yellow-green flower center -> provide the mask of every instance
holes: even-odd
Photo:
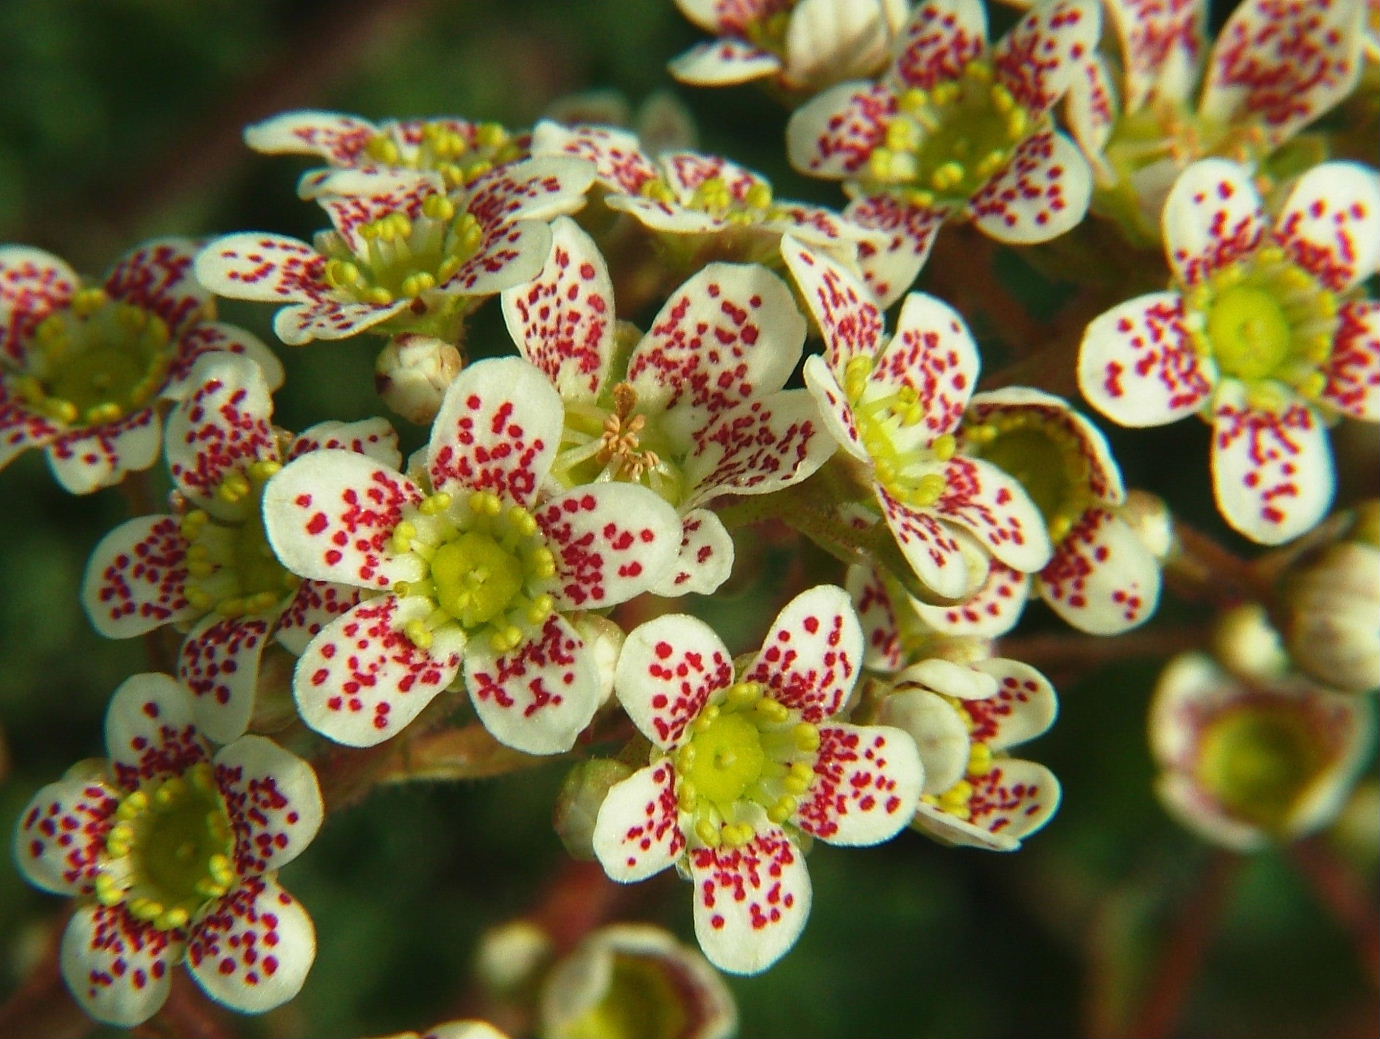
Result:
[[[993,411],[982,420],[965,426],[964,436],[973,454],[992,463],[1019,481],[1041,512],[1052,540],[1059,543],[1095,502],[1092,487],[1092,467],[1081,440],[1069,425],[1031,408]]]
[[[266,613],[282,604],[301,582],[280,564],[267,541],[261,508],[264,484],[282,467],[278,462],[260,461],[228,476],[215,493],[229,517],[212,515],[198,508],[184,515],[180,531],[188,543],[186,555],[187,575],[184,594],[193,607],[231,617]]]
[[[1330,357],[1338,325],[1339,299],[1313,276],[1290,261],[1279,247],[1269,246],[1219,271],[1187,294],[1188,323],[1196,349],[1214,360],[1223,376],[1242,381],[1262,405],[1268,405],[1283,385],[1305,398],[1317,399],[1328,381],[1321,368]]]
[[[786,37],[792,13],[796,0],[778,0],[776,5],[779,9],[750,20],[742,27],[747,40],[762,49],[779,56],[784,56],[786,52]]]
[[[1294,811],[1326,768],[1328,754],[1319,734],[1301,712],[1278,707],[1245,705],[1213,719],[1202,734],[1196,775],[1205,788],[1232,814],[1272,832],[1282,832],[1288,825]]]
[[[894,192],[918,206],[965,201],[1010,161],[1017,145],[1035,129],[1030,114],[996,78],[991,64],[983,59],[970,62],[958,78],[939,83],[929,90],[911,89],[900,96],[898,112],[887,125],[885,143],[872,151],[864,178],[871,187]]]
[[[580,1018],[562,1025],[558,1034],[564,1039],[641,1039],[645,1037],[678,1036],[687,1034],[686,994],[675,983],[672,965],[652,956],[635,956],[615,953],[606,992],[601,999]]]
[[[913,387],[905,386],[893,390],[869,379],[876,361],[871,355],[857,355],[849,361],[844,374],[843,387],[852,408],[854,419],[862,444],[872,461],[877,479],[893,497],[914,507],[929,507],[938,502],[948,488],[945,478],[938,469],[956,453],[956,438],[949,433],[932,438],[925,423],[925,409]]]
[[[551,473],[569,487],[608,479],[642,483],[672,504],[679,504],[685,490],[684,477],[678,459],[683,452],[676,448],[660,414],[637,411],[637,394],[627,382],[618,382],[604,392],[597,403],[567,403],[562,444]]]
[[[457,623],[471,638],[484,632],[499,653],[513,649],[555,610],[551,594],[556,561],[530,511],[518,505],[507,506],[492,492],[475,492],[462,504],[443,492],[424,499],[414,517],[395,528],[391,541],[394,552],[412,552],[427,561],[430,573],[422,581],[397,583],[395,590],[399,596],[427,596],[436,606],[428,617],[411,621],[404,629],[413,643],[426,649],[432,643],[433,631]]]
[[[821,742],[817,727],[800,719],[800,715],[767,695],[761,683],[739,682],[728,688],[720,701],[706,706],[691,727],[690,738],[675,752],[674,761],[679,779],[677,792],[680,810],[693,814],[692,830],[706,846],[741,846],[754,836],[752,824],[739,818],[741,807],[751,803],[762,807],[771,821],[782,825],[795,814],[800,798],[814,781],[814,758]]]
[[[120,805],[106,842],[107,860],[96,880],[96,897],[105,906],[124,904],[131,914],[164,930],[185,927],[207,901],[224,895],[236,880],[233,862],[234,837],[229,817],[210,764],[201,762],[179,775],[152,781],[127,795]]]
[[[477,218],[443,194],[428,195],[415,219],[397,210],[355,229],[362,242],[361,251],[353,251],[339,234],[332,232],[323,237],[323,250],[329,258],[324,272],[328,283],[350,301],[386,305],[401,299],[414,299],[450,280],[478,251],[484,235]]]
[[[109,424],[147,405],[164,386],[173,353],[169,328],[160,316],[130,303],[112,301],[100,287],[78,291],[69,307],[53,312],[36,327],[29,347],[25,371],[17,383],[18,392],[30,408],[72,427]]]
[[[683,203],[689,208],[704,212],[718,219],[737,224],[750,225],[780,219],[783,213],[775,204],[771,187],[763,181],[755,182],[740,198],[724,177],[710,177],[700,183],[694,190],[690,198]],[[670,203],[678,201],[669,181],[659,177],[645,182],[640,189],[642,196],[658,201]]]
[[[419,142],[399,141],[399,130],[386,131],[373,136],[365,146],[365,152],[371,159],[387,165],[419,170],[435,171],[442,175],[448,189],[464,186],[496,167],[519,158],[522,153],[517,141],[500,124],[490,123],[477,127],[473,141],[442,121],[431,121],[422,126]]]

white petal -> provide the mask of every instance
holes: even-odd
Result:
[[[1053,550],[1042,515],[1021,484],[996,466],[979,459],[956,456],[944,465],[945,492],[934,507],[936,515],[969,531],[984,544],[993,557],[1015,570],[1028,573],[1042,569],[1049,562]]]
[[[672,865],[685,850],[685,838],[678,824],[679,812],[675,790],[675,773],[669,759],[645,767],[611,788],[600,807],[593,834],[594,852],[609,877],[623,884],[645,879]]]
[[[113,773],[121,786],[130,790],[149,779],[181,774],[191,767],[209,758],[208,748],[195,727],[190,693],[170,676],[158,673],[144,673],[127,678],[115,691],[108,706],[105,724],[105,739]]]
[[[161,450],[161,422],[156,411],[149,409],[135,412],[120,421],[57,437],[47,448],[48,461],[55,478],[71,494],[86,494],[119,483],[127,473],[149,469],[158,458]]]
[[[832,724],[819,727],[821,743],[815,762],[815,779],[792,820],[804,830],[831,844],[854,846],[872,845],[890,839],[912,819],[921,793],[925,773],[915,742],[903,730],[882,725],[861,726]]]
[[[801,711],[805,720],[816,723],[839,712],[857,680],[864,648],[862,631],[847,592],[835,585],[818,585],[795,596],[776,616],[758,654],[743,675],[743,680],[766,684],[769,695],[788,708]]]
[[[146,1021],[162,1007],[170,990],[170,969],[181,959],[183,951],[182,932],[161,932],[151,924],[131,918],[122,906],[110,907],[88,904],[79,906],[65,930],[61,948],[62,973],[73,996],[85,1012],[98,1021],[129,1028]]]
[[[1311,272],[1334,292],[1343,292],[1380,270],[1380,173],[1357,162],[1328,162],[1312,168],[1299,179],[1291,191],[1276,224],[1275,236],[1298,264]]]
[[[731,575],[734,558],[734,543],[731,535],[716,514],[708,509],[694,509],[682,516],[682,532],[680,549],[675,563],[663,578],[648,590],[657,596],[676,597],[685,594],[711,594]]]
[[[741,83],[773,74],[781,68],[781,62],[775,55],[740,41],[724,39],[699,44],[682,53],[668,63],[668,71],[679,81],[699,86],[715,86]]]
[[[969,199],[968,210],[977,226],[992,238],[1011,244],[1033,244],[1047,241],[1071,230],[1083,220],[1089,207],[1092,191],[1092,174],[1087,161],[1074,143],[1061,133],[1052,131],[1033,135],[1022,141],[1009,163]]]
[[[825,342],[825,359],[832,371],[841,373],[854,355],[879,353],[885,339],[881,306],[855,274],[830,257],[810,249],[788,234],[782,238],[781,250],[787,266],[820,330]]]
[[[1152,552],[1140,540],[1131,526],[1106,509],[1090,509],[1057,546],[1052,560],[1036,579],[1039,595],[1071,625],[1090,634],[1115,635],[1130,629],[1150,618],[1158,603],[1161,585],[1161,565]]]
[[[93,625],[106,638],[126,638],[146,633],[165,623],[175,623],[192,619],[201,612],[187,602],[185,594],[187,544],[178,517],[153,515],[133,518],[108,533],[91,553],[83,581],[82,602]]]
[[[216,742],[225,743],[238,738],[247,730],[255,705],[260,659],[272,633],[273,620],[264,616],[225,618],[213,612],[189,633],[179,653],[178,676],[194,696],[194,717],[198,728]]]
[[[1266,229],[1262,204],[1253,182],[1250,169],[1238,163],[1211,157],[1195,163],[1183,171],[1175,181],[1166,200],[1162,217],[1162,227],[1166,251],[1171,267],[1184,285],[1196,286],[1218,270],[1253,252],[1259,244]]]
[[[78,894],[92,891],[99,864],[105,855],[106,840],[124,792],[111,784],[106,776],[103,760],[89,759],[73,766],[62,778],[39,789],[20,815],[14,841],[14,860],[26,880],[44,890],[60,894]]]
[[[972,720],[971,739],[984,741],[996,752],[1027,741],[1045,733],[1053,724],[1058,712],[1058,702],[1053,686],[1041,672],[1023,662],[1005,658],[994,657],[976,662],[972,667],[979,672],[992,676],[997,683],[995,692],[990,696],[964,701],[963,708]]]
[[[1018,623],[1030,593],[1030,576],[993,560],[988,570],[987,579],[973,594],[959,603],[949,606],[940,606],[916,603],[914,607],[922,619],[934,629],[949,634],[993,638],[1007,633]]]
[[[1325,402],[1348,416],[1367,422],[1380,422],[1380,302],[1368,300],[1351,300],[1340,308],[1341,325],[1334,339],[1331,355],[1324,368],[1328,381],[1322,396]]]
[[[266,738],[248,734],[221,749],[213,760],[216,782],[227,807],[235,837],[235,869],[240,876],[258,875],[280,868],[295,859],[313,841],[325,816],[318,781],[310,764]]]
[[[917,748],[923,768],[923,795],[942,794],[965,776],[970,757],[971,743],[962,713],[938,694],[927,689],[909,688],[900,690],[885,698],[878,713],[878,722],[904,732]]]
[[[615,690],[620,703],[638,729],[656,746],[667,751],[679,745],[685,733],[711,698],[734,683],[733,658],[717,634],[703,622],[686,615],[665,615],[636,627],[626,638],[615,673]]]

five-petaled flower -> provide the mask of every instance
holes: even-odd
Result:
[[[880,81],[845,83],[824,92],[796,111],[786,129],[790,163],[808,175],[843,180],[852,201],[844,211],[849,220],[892,236],[880,250],[865,242],[859,253],[869,284],[886,305],[910,287],[926,258],[941,222],[969,217],[981,231],[1001,241],[1022,244],[1046,241],[1070,230],[1084,218],[1090,200],[1093,176],[1077,145],[1053,128],[1051,110],[1082,71],[1100,33],[1100,9],[1095,0],[1051,0],[1031,10],[989,53],[985,10],[979,0],[929,0],[918,7],[903,31],[893,63]]]
[[[243,358],[218,353],[201,359],[187,381],[195,388],[168,418],[165,450],[176,489],[187,506],[180,514],[139,516],[114,529],[97,545],[88,564],[83,589],[84,606],[98,631],[110,638],[134,637],[166,623],[190,628],[180,653],[179,674],[195,695],[196,725],[219,743],[229,742],[245,732],[253,711],[261,657],[271,637],[298,654],[325,623],[356,604],[360,594],[353,588],[298,578],[279,565],[265,537],[261,510],[264,485],[289,460],[322,448],[352,450],[392,467],[400,463],[396,434],[384,419],[321,423],[295,437],[273,428],[270,390],[257,365]]]
[[[835,452],[834,442],[821,426],[816,405],[807,390],[783,388],[800,356],[806,325],[786,284],[759,265],[710,264],[675,291],[631,351],[617,351],[611,279],[594,242],[568,217],[553,222],[553,250],[541,274],[530,283],[503,293],[503,313],[521,354],[550,378],[565,403],[566,425],[552,471],[566,485],[614,479],[644,483],[683,513],[681,560],[655,592],[667,595],[712,592],[728,576],[733,560],[733,540],[709,504],[728,494],[768,494],[807,479]],[[616,362],[621,379],[610,378]]]
[[[651,763],[612,788],[599,811],[594,834],[594,850],[609,876],[624,883],[644,879],[675,863],[683,863],[695,887],[694,926],[701,946],[713,964],[734,973],[756,973],[774,964],[798,938],[808,914],[812,894],[799,840],[802,833],[839,845],[870,845],[889,839],[912,819],[924,780],[918,752],[908,735],[885,726],[857,726],[832,720],[842,711],[861,669],[862,633],[843,589],[820,585],[797,596],[776,617],[759,653],[740,673],[720,638],[705,623],[685,615],[667,615],[630,632],[617,665],[614,688],[626,712],[653,746]]]
[[[675,0],[685,16],[717,39],[696,45],[670,62],[669,69],[679,81],[701,86],[730,85],[768,77],[783,91],[810,94],[845,80],[874,75],[886,66],[890,50],[907,15],[907,0]]]
[[[1130,427],[1158,426],[1197,412],[1212,425],[1212,476],[1218,507],[1231,526],[1257,542],[1276,544],[1303,534],[1321,519],[1333,497],[1335,476],[1324,423],[1340,415],[1369,422],[1380,421],[1380,304],[1364,298],[1361,283],[1380,267],[1380,174],[1354,163],[1329,163],[1313,168],[1296,183],[1271,227],[1248,168],[1227,160],[1208,159],[1187,168],[1172,188],[1163,213],[1163,233],[1176,287],[1125,302],[1090,322],[1083,340],[1077,375],[1084,396],[1110,419]]]
[[[180,398],[187,390],[186,378],[197,356],[216,350],[247,355],[261,366],[274,387],[283,381],[281,365],[260,341],[243,330],[213,321],[213,302],[190,273],[198,245],[190,240],[164,239],[147,242],[121,258],[101,284],[85,286],[65,261],[40,250],[21,246],[0,247],[0,468],[28,447],[46,447],[49,463],[58,482],[71,493],[84,494],[120,482],[126,472],[147,469],[157,460],[161,439],[160,403]]]
[[[296,996],[316,955],[315,932],[306,910],[277,883],[276,870],[296,858],[315,836],[324,814],[316,777],[309,764],[263,737],[248,735],[214,752],[195,727],[188,692],[166,674],[131,676],[113,695],[105,722],[109,762],[94,759],[77,764],[60,780],[41,789],[24,812],[15,839],[16,860],[27,879],[45,890],[76,896],[77,905],[60,947],[62,972],[77,1001],[95,1019],[130,1028],[156,1013],[170,992],[171,969],[184,959],[206,993],[242,1012],[264,1012]]]
[[[818,402],[825,425],[856,464],[901,551],[921,582],[942,599],[961,599],[975,591],[986,571],[985,557],[976,580],[969,563],[971,544],[1018,572],[1039,571],[1049,562],[1052,550],[1040,511],[1017,480],[987,461],[960,453],[957,434],[978,376],[979,358],[976,344],[959,315],[938,299],[915,292],[906,297],[894,337],[885,337],[882,311],[865,286],[828,258],[810,252],[788,237],[782,250],[824,337],[825,354],[806,359],[804,380]]]
[[[392,737],[464,671],[465,684],[481,721],[501,742],[533,754],[568,750],[609,690],[596,648],[578,630],[579,611],[597,611],[629,599],[661,581],[676,559],[682,526],[673,508],[648,489],[625,483],[600,483],[560,491],[546,484],[560,442],[564,407],[546,375],[519,358],[483,360],[466,369],[449,388],[434,424],[429,445],[410,476],[357,453],[333,450],[314,451],[288,464],[264,489],[267,538],[284,566],[302,577],[365,588],[376,593],[322,629],[300,655],[293,686],[303,720],[337,742],[366,747]]]
[[[528,160],[499,167],[460,187],[447,191],[442,173],[377,167],[334,169],[320,178],[311,192],[330,217],[334,230],[319,234],[314,245],[286,236],[254,232],[235,233],[212,242],[196,258],[196,275],[208,289],[226,297],[287,304],[275,314],[274,331],[283,342],[296,345],[316,340],[342,339],[370,329],[386,332],[423,332],[459,342],[465,316],[481,299],[531,278],[542,265],[550,243],[549,218],[579,209],[595,172],[590,164],[567,157]]]

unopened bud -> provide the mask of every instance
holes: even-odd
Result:
[[[1133,489],[1128,492],[1125,502],[1117,509],[1117,515],[1131,527],[1138,539],[1156,559],[1162,562],[1166,560],[1174,546],[1173,516],[1166,503],[1159,496],[1146,491]]]
[[[1380,548],[1357,540],[1331,544],[1299,565],[1286,575],[1280,600],[1281,621],[1288,650],[1297,666],[1315,680],[1329,687],[1348,692],[1363,692],[1380,687]]]
[[[629,777],[633,771],[631,767],[617,760],[596,758],[575,765],[568,775],[558,795],[554,811],[554,827],[569,853],[577,859],[594,860],[593,834],[599,811],[611,787]]]
[[[379,354],[375,366],[375,387],[380,396],[393,411],[409,421],[423,425],[430,423],[437,413],[446,390],[464,367],[460,351],[453,345],[437,338],[415,334],[404,334],[393,338]]]
[[[1271,624],[1264,607],[1254,602],[1229,609],[1219,620],[1213,638],[1213,650],[1218,659],[1229,671],[1240,677],[1265,679],[1281,675],[1288,669],[1289,659],[1279,634]]]
[[[551,956],[553,949],[552,939],[546,931],[528,920],[517,920],[492,928],[483,934],[478,944],[475,963],[476,974],[491,991],[502,994],[515,992],[532,981]]]

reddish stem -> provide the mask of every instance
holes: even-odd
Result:
[[[1321,839],[1315,837],[1295,843],[1289,851],[1295,865],[1310,883],[1319,900],[1351,935],[1363,973],[1373,988],[1380,987],[1380,919],[1376,912],[1376,897]]]

